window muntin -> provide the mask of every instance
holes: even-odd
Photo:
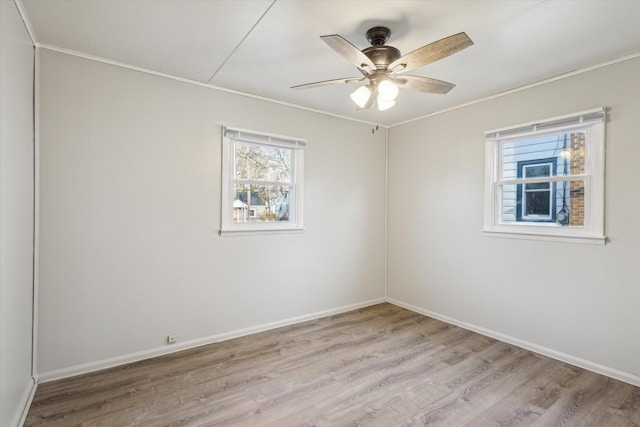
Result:
[[[303,150],[306,144],[303,140],[281,136],[260,133],[232,128],[223,128],[223,197],[221,221],[221,234],[232,233],[248,233],[302,231]]]
[[[494,131],[487,132],[485,212],[485,234],[493,235],[500,233],[519,235],[529,238],[533,235],[575,237],[587,240],[591,243],[604,243],[604,109],[596,109],[582,113]]]

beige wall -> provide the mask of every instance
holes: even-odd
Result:
[[[45,380],[203,342],[302,317],[381,300],[384,296],[385,133],[372,134],[367,125],[158,77],[42,49],[41,74],[41,196],[39,366]],[[221,170],[221,125],[304,138],[308,141],[305,157],[305,234],[219,237]],[[169,347],[165,339],[169,333],[179,334],[179,344]]]
[[[32,374],[32,318],[33,272],[34,198],[34,152],[33,107],[34,47],[24,26],[14,2],[0,1],[0,224],[0,426],[17,426],[33,387]]]
[[[640,147],[636,136],[640,109],[640,59],[637,58],[392,128],[390,132],[389,155],[388,298],[417,309],[632,382],[640,383],[640,288],[638,280],[638,261],[640,257],[640,175],[636,173]],[[607,128],[606,189],[606,232],[610,241],[603,246],[507,239],[483,236],[484,131],[584,110],[600,106],[610,107]]]

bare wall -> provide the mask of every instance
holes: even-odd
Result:
[[[389,158],[389,262],[388,297],[397,302],[510,339],[632,382],[640,382],[640,283],[638,277],[638,261],[640,257],[640,175],[637,170],[640,147],[638,136],[638,119],[640,115],[640,59],[636,58],[396,127],[390,129]],[[611,108],[607,125],[606,192],[606,230],[609,240],[605,246],[506,239],[483,236],[484,132],[488,130],[579,111],[598,106]]]
[[[0,230],[0,426],[17,426],[29,399],[34,383],[32,379],[32,330],[34,199],[34,141],[33,106],[34,48],[14,2],[0,1]]]
[[[164,341],[169,333],[179,334],[179,343],[198,342],[213,337],[331,310],[370,303],[384,298],[384,265],[385,141],[383,132],[372,135],[370,126],[125,69],[42,49],[41,72],[41,192],[39,367],[45,380],[169,349]],[[296,235],[219,237],[221,169],[221,124],[308,139],[305,157],[305,234]]]

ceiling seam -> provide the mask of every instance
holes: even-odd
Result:
[[[229,54],[215,71],[211,77],[208,81],[208,84],[212,84],[213,80],[216,76],[240,47],[252,32],[262,20],[275,4],[277,0],[273,0],[269,6],[258,19],[245,35]]]

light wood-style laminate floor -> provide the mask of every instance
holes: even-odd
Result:
[[[115,368],[39,385],[25,426],[336,426],[594,426],[640,426],[640,388],[587,371],[389,304],[375,306],[151,359]]]

